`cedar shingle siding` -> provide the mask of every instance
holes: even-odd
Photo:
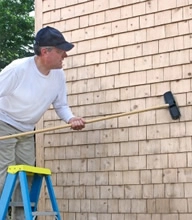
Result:
[[[43,26],[53,26],[62,31],[67,39],[75,44],[75,48],[69,52],[69,56],[64,63],[64,67],[66,74],[69,104],[75,114],[89,119],[117,113],[143,109],[164,104],[163,94],[167,91],[171,90],[180,107],[182,117],[175,121],[171,119],[168,109],[155,110],[114,119],[88,124],[84,130],[76,132],[69,129],[64,129],[36,135],[37,141],[37,164],[51,169],[53,173],[52,177],[57,198],[63,219],[68,220],[192,220],[192,146],[191,140],[192,130],[192,48],[192,0],[89,0],[43,0],[36,0],[36,31]],[[64,124],[58,118],[51,107],[38,124],[37,128],[49,127]],[[46,194],[42,199],[42,206],[50,207]]]

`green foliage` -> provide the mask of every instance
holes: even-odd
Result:
[[[33,53],[32,46],[33,48],[34,28],[34,18],[30,16],[30,12],[34,11],[34,0],[0,0],[0,69],[4,68],[8,64],[15,59],[23,57],[32,55]]]

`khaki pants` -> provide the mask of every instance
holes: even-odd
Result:
[[[32,135],[27,135],[29,136],[25,136],[17,138],[13,138],[4,140],[0,140],[0,196],[2,191],[5,180],[7,173],[7,169],[9,165],[17,165],[21,164],[34,165],[35,163],[35,157],[34,140],[34,136]],[[0,122],[0,136],[4,136],[12,134],[20,133],[21,131],[1,121]],[[12,211],[12,219],[15,220],[25,220],[23,208],[13,208]],[[14,195],[12,199],[15,202],[22,202],[22,201],[19,182],[16,187]],[[30,179],[29,182],[29,186],[31,182],[31,180]]]

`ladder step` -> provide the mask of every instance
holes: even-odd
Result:
[[[59,213],[55,212],[50,212],[52,211],[48,212],[41,212],[35,211],[37,212],[32,212],[32,215],[35,216],[55,216]]]
[[[24,206],[23,202],[10,202],[9,206],[18,207],[24,207]],[[34,207],[35,205],[35,203],[30,203],[31,207]]]

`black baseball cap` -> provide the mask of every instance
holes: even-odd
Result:
[[[62,50],[67,51],[71,50],[74,46],[73,44],[66,41],[62,33],[56,29],[52,27],[48,26],[39,30],[36,35],[34,44],[39,46],[41,47],[52,46]]]

